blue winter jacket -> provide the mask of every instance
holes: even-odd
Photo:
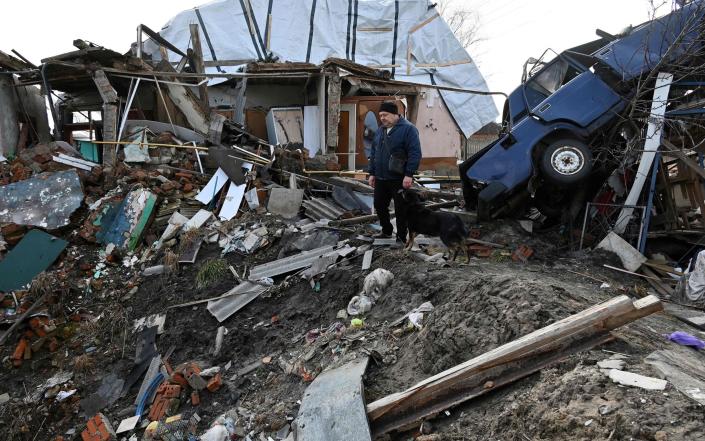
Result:
[[[385,137],[385,127],[379,127],[372,143],[368,170],[369,174],[381,180],[400,180],[405,176],[412,177],[417,171],[422,157],[420,143],[417,128],[401,116],[398,123],[389,130]],[[397,174],[389,170],[389,160],[392,153],[405,151],[407,158],[404,175]]]

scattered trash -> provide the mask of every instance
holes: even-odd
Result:
[[[348,304],[347,309],[347,314],[351,316],[355,316],[364,314],[368,312],[372,309],[373,303],[372,299],[364,294],[359,296],[354,296]]]
[[[690,334],[681,331],[677,331],[665,336],[670,340],[681,345],[688,346],[692,347],[696,349],[705,349],[705,341],[702,340]]]
[[[362,319],[357,318],[353,318],[351,321],[351,329],[361,329],[363,326],[364,328],[364,323]]]
[[[394,274],[387,270],[382,268],[378,268],[364,278],[363,293],[374,300],[378,300],[394,279]]]
[[[7,435],[31,439],[269,441],[299,438],[368,440],[401,428],[418,441],[447,439],[451,428],[520,439],[516,408],[524,419],[541,420],[544,431],[567,439],[594,436],[666,439],[665,431],[651,431],[652,415],[673,414],[662,426],[700,436],[697,415],[672,410],[705,403],[699,336],[675,331],[646,360],[666,381],[624,371],[660,338],[664,323],[620,336],[630,357],[585,357],[597,366],[556,370],[532,383],[511,388],[504,401],[451,414],[448,408],[506,385],[580,351],[607,342],[611,330],[662,309],[646,284],[671,301],[668,313],[697,328],[705,325],[702,314],[683,305],[701,302],[705,288],[705,250],[686,266],[696,248],[685,253],[705,227],[702,182],[705,176],[694,155],[693,137],[681,132],[694,123],[677,115],[699,110],[698,88],[683,88],[683,68],[663,63],[644,87],[665,90],[663,113],[642,114],[652,103],[617,99],[620,125],[578,124],[599,131],[585,151],[571,139],[545,141],[547,151],[558,146],[561,161],[524,161],[514,173],[534,180],[492,182],[509,162],[488,157],[490,151],[502,158],[528,142],[515,127],[538,131],[550,118],[499,128],[488,96],[436,90],[436,85],[485,87],[475,65],[449,31],[440,12],[421,3],[399,9],[355,7],[352,46],[360,61],[323,57],[341,52],[337,39],[321,40],[321,25],[345,33],[345,14],[330,13],[330,5],[261,9],[266,2],[214,2],[180,14],[158,33],[140,24],[133,49],[114,51],[77,38],[74,50],[44,58],[41,66],[0,51],[0,103],[3,117],[0,144],[0,321],[9,380],[0,398]],[[465,224],[468,265],[448,264],[440,239],[419,236],[410,252],[395,238],[382,235],[374,209],[374,183],[364,171],[379,128],[378,111],[396,99],[399,112],[416,125],[428,157],[413,177],[412,190],[425,193],[427,210],[448,210]],[[508,117],[522,119],[552,97],[550,91],[613,86],[603,76],[623,54],[593,52],[608,39],[620,43],[644,32],[638,27],[572,50],[581,62],[606,64],[571,70],[543,96],[522,93],[550,66],[559,66],[564,57],[527,62],[526,81],[508,99]],[[547,196],[545,168],[581,157],[596,163],[614,155],[618,165],[601,190],[597,181],[564,188],[553,181]],[[396,23],[409,57],[392,56],[391,73],[368,54]],[[582,251],[596,244],[618,255],[635,285],[601,281],[599,273],[613,256]],[[307,39],[272,30],[259,18],[269,18],[276,29],[284,16],[296,30],[310,29],[311,61],[288,50]],[[570,395],[587,405],[560,405],[562,425],[546,417],[546,410]],[[403,391],[377,397],[417,378],[416,368],[435,375]],[[617,413],[629,423],[628,433],[605,426]],[[250,62],[252,36],[267,31],[255,46],[265,51]],[[625,385],[663,392],[669,382],[682,394],[620,389]],[[636,187],[645,189],[631,205],[619,206]],[[433,427],[430,420],[436,414],[459,420]],[[652,131],[660,119],[670,123],[647,140],[637,138]],[[492,177],[471,182],[465,166]],[[361,383],[370,358],[375,360],[375,373]],[[690,11],[699,2],[681,2],[673,9]],[[241,17],[222,27],[214,17]],[[498,425],[486,415],[505,415],[508,422]],[[601,292],[581,282],[585,276],[598,283]],[[210,417],[223,413],[208,426],[195,411]],[[368,386],[378,400],[364,403]],[[477,159],[457,167],[458,156]],[[587,179],[603,179],[608,173],[589,173]],[[624,230],[612,213],[630,221]],[[633,83],[625,76],[619,86],[629,90]],[[664,72],[676,72],[663,88]],[[519,222],[499,219],[511,212]],[[46,108],[54,119],[50,135]],[[131,120],[137,114],[157,120]],[[591,306],[610,293],[610,301]]]

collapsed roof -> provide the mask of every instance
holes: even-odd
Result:
[[[389,69],[393,78],[401,81],[454,87],[486,92],[488,88],[482,74],[429,0],[354,0],[331,2],[312,0],[245,0],[236,1],[216,0],[204,5],[181,12],[162,28],[160,35],[185,53],[190,44],[189,24],[198,23],[207,73],[236,73],[246,62],[276,60],[319,64],[329,57],[344,58],[366,66]],[[493,100],[488,96],[466,93],[442,91],[442,97],[464,135],[468,137],[498,116]],[[144,43],[144,52],[150,53],[155,60],[160,59],[158,44],[151,40]],[[218,84],[226,79],[212,78],[210,84]],[[169,50],[169,59],[179,56]]]

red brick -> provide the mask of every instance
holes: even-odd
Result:
[[[25,338],[21,338],[11,358],[15,360],[21,360],[24,356],[26,346],[27,348],[28,346],[28,342]]]
[[[88,420],[86,430],[88,430],[91,435],[95,434],[96,431],[97,433],[97,426],[94,420],[94,417],[92,417],[92,418]]]
[[[198,406],[200,403],[200,397],[198,392],[197,391],[193,391],[191,394],[191,402],[193,406]]]
[[[116,435],[109,421],[102,413],[99,413],[87,421],[85,430],[80,434],[83,441],[107,441],[116,439]]]
[[[220,373],[218,373],[207,383],[207,388],[210,392],[214,392],[218,390],[222,385],[222,378]]]

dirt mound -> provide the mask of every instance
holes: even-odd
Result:
[[[395,304],[402,303],[403,293],[408,290],[404,285],[413,285],[419,281],[426,287],[434,287],[430,293],[426,291],[408,311],[424,301],[430,300],[437,307],[426,316],[423,329],[419,332],[404,338],[397,353],[398,363],[393,367],[383,369],[373,375],[371,390],[380,395],[397,391],[410,385],[414,382],[442,371],[574,313],[583,307],[561,286],[546,279],[540,280],[522,272],[487,272],[483,266],[473,263],[472,265],[447,268],[430,268],[423,272],[406,266],[406,273],[402,272],[403,267],[396,268],[395,282],[391,290],[385,295],[384,302]]]
[[[578,441],[601,440],[694,440],[705,437],[701,422],[703,414],[702,408],[696,404],[683,399],[677,391],[671,389],[665,392],[619,387],[612,383],[606,375],[595,366],[595,361],[605,358],[610,354],[595,350],[581,356],[572,357],[570,361],[557,367],[543,370],[538,374],[496,394],[482,398],[470,405],[463,406],[460,416],[455,415],[440,422],[438,428],[447,433],[459,435],[466,440],[477,440],[500,439],[508,441],[531,440],[558,440],[569,439]]]

